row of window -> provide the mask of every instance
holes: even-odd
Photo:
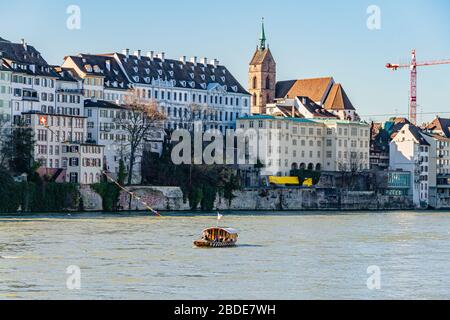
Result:
[[[55,84],[55,80],[54,79],[40,78],[36,77],[33,82],[33,77],[28,77],[20,75],[13,75],[12,78],[12,82],[21,84],[39,86],[41,87],[54,88]]]

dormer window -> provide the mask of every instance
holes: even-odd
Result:
[[[136,81],[134,82],[139,82],[139,76],[135,76],[132,78]]]
[[[225,77],[223,75],[221,78],[222,82],[225,82]]]
[[[186,87],[186,81],[182,81],[180,82],[183,87]]]
[[[202,83],[201,86],[203,89],[206,89],[206,83]]]
[[[118,75],[119,72],[117,70],[113,70],[114,74],[117,75]]]
[[[205,80],[205,75],[203,73],[201,76],[202,80]]]
[[[174,72],[173,71],[169,71],[169,74],[172,78],[174,76]]]
[[[91,65],[85,65],[85,68],[88,72],[92,72],[92,68]]]
[[[192,81],[191,80],[190,85],[193,89],[195,87],[195,83],[196,82]]]
[[[150,78],[148,77],[146,77],[145,80],[146,83],[150,83]]]
[[[138,67],[134,67],[133,69],[135,73],[138,73]]]
[[[215,81],[215,76],[213,76],[215,75],[211,76],[212,81]]]
[[[195,75],[194,73],[190,73],[190,76],[193,80]]]
[[[148,68],[145,69],[146,74],[150,74],[150,69]]]
[[[135,58],[134,62],[137,66],[138,63],[138,60],[136,59]]]
[[[96,73],[100,73],[100,69],[98,65],[96,65],[94,66],[94,70]]]
[[[237,90],[237,86],[232,86],[232,90],[235,92],[237,92],[238,88]]]
[[[160,69],[159,68],[158,73],[161,77],[162,75],[162,70]]]

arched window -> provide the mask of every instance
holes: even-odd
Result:
[[[270,81],[270,77],[268,76],[267,75],[265,87],[267,89],[271,89]]]
[[[252,85],[253,89],[256,89],[257,87],[257,77],[255,77],[257,76],[253,77]]]
[[[321,165],[319,162],[316,166],[316,171],[321,171]]]

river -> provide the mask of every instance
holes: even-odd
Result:
[[[410,299],[450,299],[450,212],[423,212],[287,213],[226,213],[221,224],[236,228],[240,231],[239,247],[220,249],[195,249],[191,242],[200,237],[202,229],[216,224],[215,215],[173,214],[159,218],[143,214],[103,214],[41,215],[18,217],[0,217],[0,299]],[[80,269],[80,289],[70,290],[65,282],[72,275],[65,273],[70,265]],[[377,278],[378,289],[367,285],[368,277]]]

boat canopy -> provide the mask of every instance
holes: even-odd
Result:
[[[212,231],[223,231],[231,235],[237,235],[238,233],[238,231],[234,229],[230,228],[224,228],[217,227],[213,228],[209,228],[204,230],[203,233],[210,233]]]

